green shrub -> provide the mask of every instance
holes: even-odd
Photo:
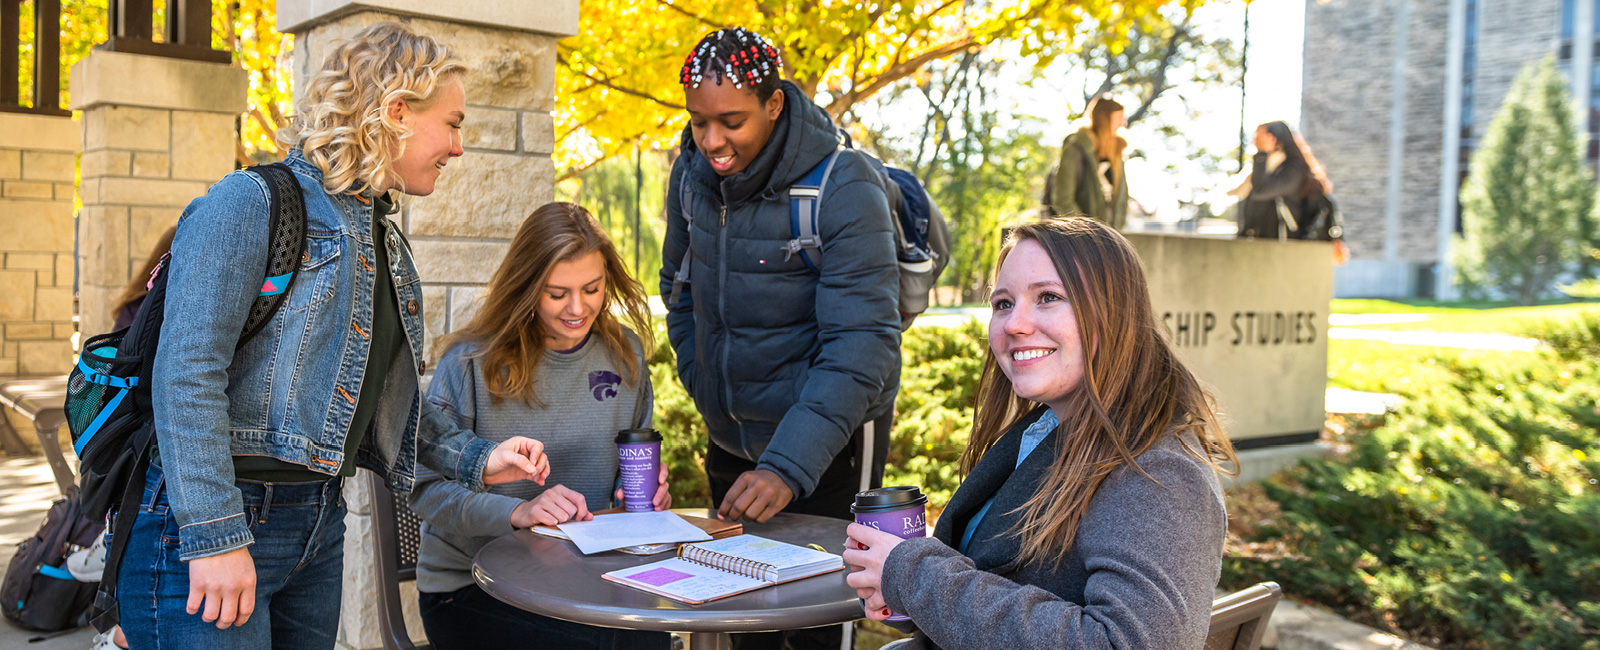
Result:
[[[929,497],[931,511],[941,510],[959,485],[958,460],[966,445],[972,424],[976,393],[987,343],[985,327],[974,320],[959,327],[923,327],[910,329],[903,336],[901,381],[896,403],[896,415],[884,480],[884,485],[916,485]]]
[[[1435,369],[1447,379],[1413,387],[1408,400],[1375,429],[1350,439],[1351,448],[1338,459],[1309,461],[1264,483],[1265,494],[1281,508],[1281,516],[1256,528],[1245,542],[1283,542],[1289,551],[1272,557],[1232,555],[1225,561],[1223,586],[1234,587],[1265,579],[1280,581],[1287,592],[1329,605],[1365,623],[1447,648],[1600,648],[1600,536],[1600,406],[1600,370],[1593,351],[1600,318],[1581,326],[1546,326],[1542,332],[1568,332],[1566,337],[1546,338],[1550,352],[1524,355],[1522,365],[1489,371],[1460,357],[1437,357]]]

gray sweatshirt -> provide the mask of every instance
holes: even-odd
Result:
[[[625,368],[612,362],[602,342],[593,336],[574,352],[566,353],[546,350],[533,379],[542,408],[509,398],[494,406],[471,343],[456,344],[442,357],[428,391],[428,399],[458,424],[495,443],[519,434],[543,442],[552,469],[545,486],[563,485],[585,496],[590,511],[610,507],[619,468],[614,437],[620,429],[650,426],[653,396],[647,365],[637,338],[628,332],[640,371],[640,380],[631,385],[622,380]],[[474,554],[492,539],[511,532],[510,513],[524,501],[537,497],[547,488],[528,480],[492,486],[485,493],[474,493],[422,467],[410,499],[411,508],[424,519],[417,568],[417,588],[424,593],[452,592],[474,583],[470,573]]]
[[[1093,497],[1073,546],[1058,566],[1017,563],[1021,540],[1009,531],[1021,515],[1016,511],[1045,481],[1060,431],[1053,432],[1014,470],[1021,433],[1035,417],[1028,418],[996,442],[959,488],[937,523],[934,537],[904,541],[891,552],[883,568],[882,594],[889,607],[912,618],[918,633],[913,647],[951,650],[1005,648],[1010,650],[1120,648],[1202,649],[1209,626],[1210,605],[1220,572],[1227,517],[1214,470],[1184,451],[1182,439],[1171,435],[1135,460],[1150,477],[1126,467],[1105,479]],[[996,502],[980,521],[966,557],[952,548],[973,515],[992,494]]]

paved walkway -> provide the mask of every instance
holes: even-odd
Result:
[[[28,538],[38,529],[51,503],[60,495],[47,463],[41,455],[16,458],[0,458],[0,561],[8,563],[17,545]],[[93,628],[85,627],[62,636],[35,643],[27,642],[41,633],[23,629],[6,620],[0,619],[0,650],[86,650],[90,647],[94,633]],[[0,576],[5,571],[5,564],[0,563]]]

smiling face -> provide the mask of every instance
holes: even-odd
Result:
[[[696,145],[719,176],[732,176],[746,169],[767,143],[784,106],[783,90],[777,90],[763,103],[753,90],[736,88],[726,79],[720,83],[708,78],[699,87],[685,87],[685,103],[690,116],[691,133]]]
[[[991,349],[1018,396],[1047,405],[1060,417],[1069,396],[1081,382],[1085,371],[1081,338],[1073,306],[1068,302],[1066,290],[1051,258],[1037,241],[1025,238],[1014,246],[1001,265],[991,297],[992,314],[988,333]]]
[[[536,307],[536,316],[547,332],[545,344],[551,350],[569,350],[581,344],[590,332],[605,303],[606,277],[604,256],[598,251],[592,251],[574,258],[556,262]]]
[[[381,190],[397,189],[412,196],[425,196],[431,194],[443,169],[450,159],[463,155],[460,129],[464,118],[465,105],[463,83],[458,79],[453,79],[440,86],[432,103],[419,108],[398,99],[389,106],[390,115],[410,129],[410,135],[403,142],[403,152],[391,165],[396,181]]]

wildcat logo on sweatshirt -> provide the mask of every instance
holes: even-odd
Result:
[[[589,388],[597,402],[617,396],[617,386],[621,384],[622,378],[616,373],[605,370],[597,370],[589,373]]]

